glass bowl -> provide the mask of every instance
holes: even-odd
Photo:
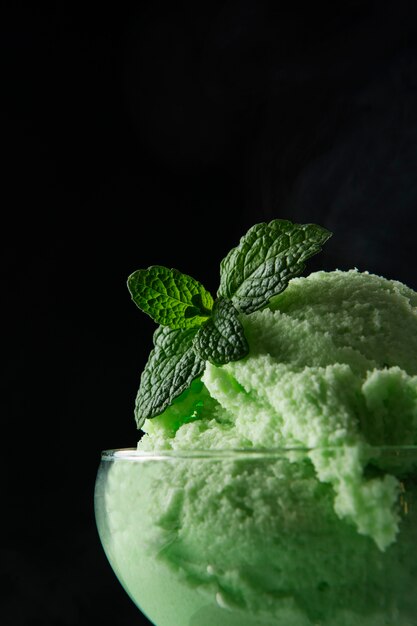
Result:
[[[141,611],[157,626],[417,626],[417,447],[368,447],[364,480],[370,493],[382,484],[394,485],[395,504],[381,502],[381,510],[356,501],[355,488],[351,489],[352,507],[361,505],[362,514],[374,520],[367,530],[339,512],[335,493],[350,486],[330,484],[316,474],[320,463],[346,463],[338,449],[302,449],[139,452],[133,449],[103,451],[95,488],[95,512],[98,532],[107,557],[120,582]],[[384,530],[389,509],[398,523],[398,532],[389,546],[378,546],[372,535],[372,523]]]

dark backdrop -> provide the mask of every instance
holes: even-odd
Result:
[[[335,233],[323,252],[310,261],[308,270],[358,267],[402,280],[416,289],[417,163],[417,5],[413,1],[357,0],[305,3],[255,0],[190,3],[78,2],[24,3],[16,0],[1,10],[2,124],[2,331],[2,518],[6,525],[1,544],[1,619],[4,626],[131,626],[140,623],[139,613],[114,577],[98,541],[93,514],[93,486],[101,449],[134,446],[138,437],[132,416],[139,375],[149,353],[154,324],[132,304],[125,283],[130,272],[155,263],[173,266],[195,277],[216,292],[220,260],[252,223],[278,217],[322,224]]]

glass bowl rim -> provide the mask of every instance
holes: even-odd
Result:
[[[313,447],[295,446],[272,448],[229,448],[207,449],[200,448],[155,450],[150,451],[140,450],[133,447],[108,449],[101,451],[101,461],[132,461],[155,460],[166,460],[175,458],[182,459],[236,459],[272,459],[294,454],[307,454],[317,452],[325,452],[329,453],[349,449],[362,448],[364,454],[373,455],[385,454],[399,457],[401,453],[415,454],[417,457],[417,445],[373,445],[360,442],[360,443],[343,446],[321,446]]]

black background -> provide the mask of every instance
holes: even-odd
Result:
[[[221,259],[253,223],[278,217],[322,224],[335,233],[323,252],[309,262],[308,270],[359,267],[417,286],[416,260],[417,190],[417,5],[412,1],[349,1],[320,3],[245,1],[211,2],[190,3],[122,2],[100,5],[88,2],[10,3],[1,14],[2,138],[2,336],[2,518],[5,525],[1,545],[1,621],[6,626],[85,626],[93,624],[127,626],[141,623],[139,613],[116,580],[100,546],[93,515],[93,488],[101,449],[134,446],[138,437],[133,416],[134,398],[151,343],[154,324],[133,305],[125,285],[130,272],[155,263],[176,267],[200,280],[215,293]]]

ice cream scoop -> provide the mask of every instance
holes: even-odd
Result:
[[[139,449],[189,449],[306,447],[316,449],[310,456],[319,480],[333,485],[335,509],[340,518],[353,522],[360,533],[371,535],[383,550],[394,540],[399,527],[395,505],[398,498],[399,482],[391,475],[368,477],[365,471],[369,445],[417,445],[417,294],[403,284],[370,274],[354,271],[319,272],[290,281],[289,286],[264,309],[241,318],[249,346],[249,354],[243,359],[220,366],[207,363],[199,389],[193,389],[160,416],[146,421],[143,427],[146,433],[139,443]],[[179,415],[183,415],[185,423],[181,424]]]
[[[358,270],[319,272],[300,277],[301,261],[329,236],[324,232],[293,229],[290,223],[276,220],[273,226],[251,230],[222,262],[222,281],[215,301],[190,278],[159,268],[134,276],[139,298],[152,297],[144,306],[173,327],[163,325],[155,332],[155,347],[142,376],[135,415],[142,432],[136,449],[104,452],[96,483],[96,517],[102,543],[116,574],[138,606],[158,626],[381,626],[414,626],[417,622],[417,564],[417,293],[401,283]],[[295,276],[288,269],[292,262],[299,265]]]

